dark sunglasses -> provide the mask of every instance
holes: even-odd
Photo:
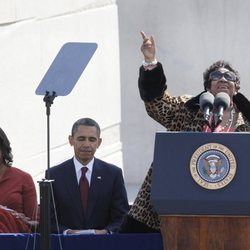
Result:
[[[218,71],[214,71],[212,72],[211,72],[209,76],[210,80],[217,81],[221,79],[223,77],[228,81],[236,81],[236,77],[237,78],[235,74],[233,72],[229,71],[223,73],[223,72]]]

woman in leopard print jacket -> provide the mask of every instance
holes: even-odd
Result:
[[[205,91],[194,97],[185,95],[174,97],[169,95],[167,88],[165,75],[161,63],[157,62],[155,58],[155,43],[153,37],[148,38],[143,31],[141,33],[143,41],[141,49],[144,56],[144,60],[143,64],[140,68],[139,77],[139,87],[140,95],[145,104],[148,115],[165,127],[169,131],[183,131],[212,132],[205,119],[200,107],[200,95],[207,91],[216,96],[217,93],[224,92],[228,94],[230,98],[230,104],[228,109],[224,113],[221,123],[212,131],[219,132],[250,132],[250,103],[246,97],[238,92],[240,88],[240,78],[238,72],[227,62],[221,60],[216,62],[209,67],[203,74],[204,80],[204,87]],[[153,165],[151,165],[146,177],[136,198],[121,227],[120,232],[158,232],[160,229],[160,220],[150,201],[151,181]]]

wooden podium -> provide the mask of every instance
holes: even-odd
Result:
[[[165,250],[250,250],[250,133],[206,133],[164,132],[156,134],[152,182],[151,199],[154,207],[160,216],[161,222],[161,231]],[[211,165],[206,164],[207,159],[210,161]],[[215,171],[213,163],[217,163]]]

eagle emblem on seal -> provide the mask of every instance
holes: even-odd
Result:
[[[224,168],[226,167],[222,167],[222,159],[217,155],[210,155],[205,158],[204,159],[204,168],[205,172],[209,177],[213,179],[221,177],[221,175],[225,174],[226,169]]]

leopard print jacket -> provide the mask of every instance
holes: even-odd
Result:
[[[195,105],[190,109],[191,105],[187,105],[189,101],[193,101],[192,97],[187,95],[175,97],[171,97],[168,93],[166,85],[165,86],[166,80],[161,66],[158,62],[158,68],[152,72],[147,72],[143,69],[140,70],[139,87],[141,96],[144,101],[147,113],[151,117],[165,127],[169,131],[194,131],[201,132],[205,124],[203,114]],[[142,223],[153,229],[160,230],[160,220],[151,203],[150,198],[152,175],[153,165],[151,165],[144,181],[130,210],[128,214],[130,216]],[[236,124],[236,132],[250,132],[250,123],[242,113],[237,108],[238,118]],[[150,83],[154,84],[154,90],[150,89]],[[160,81],[162,83],[157,85]]]

